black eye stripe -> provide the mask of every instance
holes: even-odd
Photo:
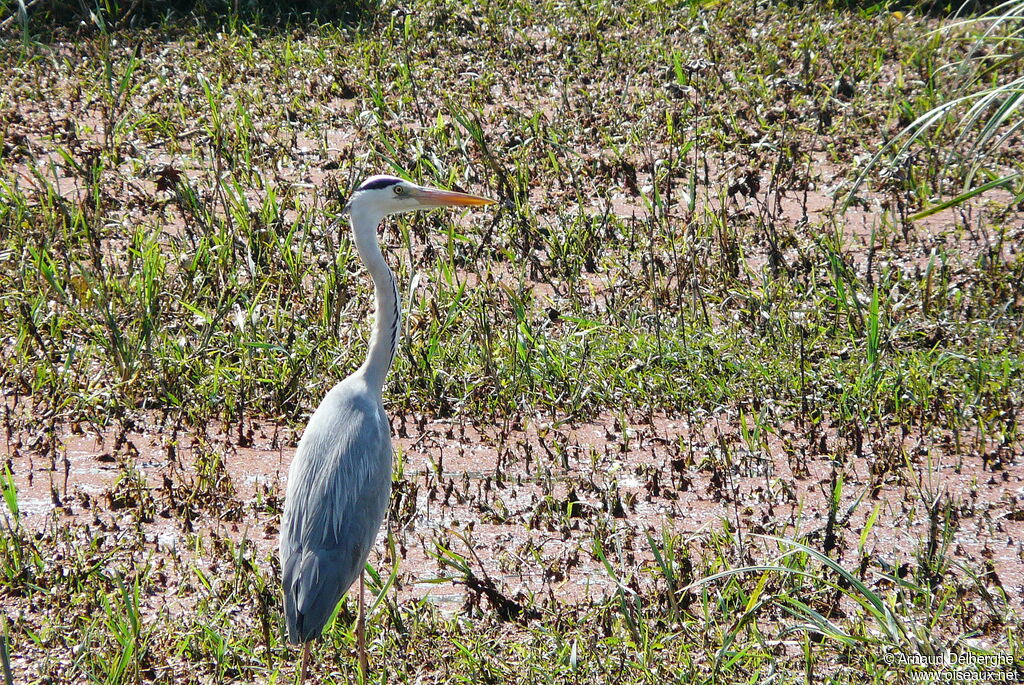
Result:
[[[392,179],[387,178],[383,179],[379,179],[368,182],[359,187],[358,190],[375,190],[389,187],[401,182],[399,179]]]

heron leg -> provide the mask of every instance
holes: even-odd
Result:
[[[360,573],[359,580],[359,605],[357,629],[357,642],[360,676],[360,682],[365,684],[368,671],[368,667],[365,642],[365,615],[364,592],[364,578],[362,573]]]
[[[304,685],[307,677],[308,663],[310,651],[310,641],[303,644],[302,650],[299,681],[300,685]]]

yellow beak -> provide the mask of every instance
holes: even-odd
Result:
[[[418,188],[412,194],[413,198],[417,200],[421,205],[432,207],[453,206],[483,206],[497,203],[496,201],[485,197],[433,188]]]

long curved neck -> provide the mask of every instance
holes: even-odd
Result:
[[[374,283],[375,303],[375,323],[365,362],[357,372],[363,375],[368,385],[380,394],[397,349],[401,313],[399,295],[395,278],[383,257],[377,236],[377,226],[384,217],[354,206],[351,212],[351,224],[357,250]]]

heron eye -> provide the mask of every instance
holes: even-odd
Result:
[[[394,193],[397,195],[401,195],[405,192],[403,187],[399,185],[395,185],[394,188]]]

